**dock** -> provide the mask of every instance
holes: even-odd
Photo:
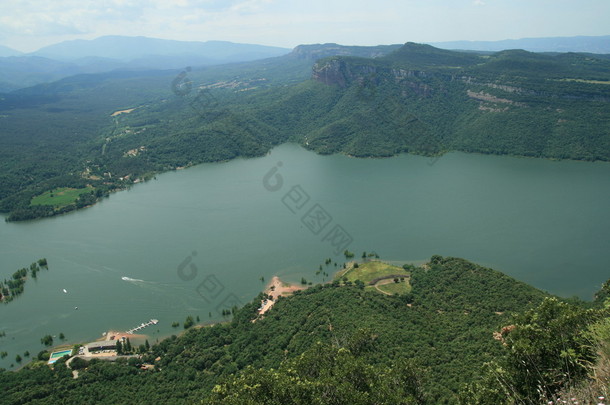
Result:
[[[145,323],[143,323],[138,326],[126,331],[127,334],[133,334],[133,333],[141,330],[151,325],[156,325],[159,321],[156,319],[151,319],[151,320]]]

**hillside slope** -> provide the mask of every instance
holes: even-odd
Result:
[[[440,50],[426,45],[408,44],[387,56],[373,60],[337,57],[320,60],[313,68],[313,79],[333,88],[338,100],[326,116],[321,117],[318,129],[300,137],[302,144],[314,150],[325,153],[343,152],[358,156],[384,156],[406,151],[433,154],[450,150],[565,159],[610,160],[610,62],[577,54],[543,55],[520,51],[506,51],[487,56]]]
[[[253,322],[260,301],[255,301],[236,312],[232,322],[193,330],[178,338],[173,337],[153,347],[143,360],[155,363],[158,372],[152,373],[139,370],[134,362],[120,364],[98,363],[81,372],[77,381],[62,365],[50,372],[46,367],[23,370],[17,373],[0,373],[0,383],[10,403],[51,403],[60,400],[68,405],[94,396],[97,401],[141,403],[159,402],[188,403],[207,397],[212,387],[227,377],[249,366],[260,368],[277,368],[284,360],[294,358],[313,348],[317,343],[346,348],[361,361],[378,368],[407,362],[416,366],[422,378],[422,388],[431,403],[454,402],[461,386],[474,378],[483,362],[492,360],[501,353],[501,347],[492,337],[493,332],[509,322],[512,313],[536,306],[546,296],[542,292],[497,272],[460,259],[435,256],[428,268],[410,268],[413,291],[407,295],[389,296],[340,282],[314,287],[288,298],[281,298],[263,318]]]
[[[260,61],[180,71],[120,72],[76,76],[0,96],[0,115],[3,125],[0,135],[0,212],[10,212],[10,221],[55,215],[60,212],[52,206],[30,206],[32,197],[59,187],[83,188],[86,182],[97,188],[67,210],[89,205],[112,189],[122,188],[159,172],[200,163],[263,155],[275,146],[291,140],[321,154],[342,153],[359,157],[384,157],[406,152],[437,157],[450,150],[559,159],[610,161],[610,60],[574,53],[551,55],[514,50],[488,55],[441,50],[427,45],[408,43],[401,47],[343,47],[332,44],[297,47],[290,55]],[[38,158],[45,149],[55,151],[44,160]],[[314,62],[314,58],[330,53],[339,53]]]

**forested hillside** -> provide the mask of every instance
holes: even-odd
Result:
[[[181,337],[173,337],[153,346],[140,360],[80,363],[78,379],[60,361],[52,369],[35,362],[21,371],[0,373],[3,403],[54,403],[77,404],[94,401],[106,403],[191,403],[203,400],[207,403],[245,404],[258,403],[335,404],[448,403],[508,403],[512,400],[537,402],[583,382],[588,385],[587,373],[596,363],[595,344],[608,340],[607,309],[587,309],[591,303],[564,303],[505,275],[460,259],[434,256],[426,267],[409,268],[413,290],[407,294],[390,296],[347,282],[340,281],[316,286],[287,298],[281,298],[263,318],[255,321],[260,301],[256,300],[235,312],[232,322],[190,330]],[[484,364],[498,364],[490,370],[504,373],[502,380],[486,373]],[[525,374],[522,364],[544,370],[544,375]],[[608,292],[606,284],[595,308],[599,308]],[[142,370],[139,366],[142,362],[156,365],[154,370]],[[541,383],[544,388],[541,397],[536,390]]]
[[[282,142],[295,142],[322,154],[343,153],[358,157],[389,156],[404,152],[437,156],[451,150],[560,159],[610,160],[610,60],[587,54],[539,54],[516,50],[485,54],[448,51],[411,43],[399,47],[343,47],[333,44],[297,47],[291,54],[282,57],[232,65],[176,71],[124,72],[76,76],[0,96],[0,212],[10,212],[9,221],[53,215],[91,204],[114,189],[121,189],[159,172],[200,163],[263,155]],[[34,196],[66,188],[83,191],[78,200],[64,206],[31,203]]]
[[[335,88],[339,99],[315,131],[306,134],[308,147],[320,152],[344,152],[359,156],[381,156],[406,151],[418,153],[440,153],[451,150],[565,159],[606,160],[610,159],[610,62],[576,54],[545,55],[519,51],[505,51],[488,56],[439,50],[426,45],[408,44],[386,57],[373,60],[336,57],[320,60],[314,67],[314,79]]]

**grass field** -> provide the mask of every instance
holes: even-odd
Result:
[[[403,294],[411,292],[411,285],[406,277],[405,281],[401,281],[397,283],[393,282],[387,284],[379,285],[378,283],[377,288],[380,290],[388,294]]]
[[[81,194],[92,191],[94,188],[89,187],[78,189],[70,188],[58,188],[34,197],[31,202],[31,205],[50,205],[59,208],[69,205],[75,202]]]
[[[378,291],[376,287],[383,292],[390,294],[399,293],[408,293],[411,289],[408,279],[410,273],[402,268],[379,261],[372,261],[360,264],[357,268],[351,266],[346,270],[339,272],[334,278],[341,281],[345,276],[348,281],[354,282],[359,280],[365,283],[367,289],[373,289]],[[389,284],[387,280],[383,280],[376,286],[369,286],[370,282],[378,278],[392,275],[404,275],[406,278],[404,282],[394,283],[392,280]]]

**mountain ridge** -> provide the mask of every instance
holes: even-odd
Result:
[[[139,36],[134,37],[113,35],[100,37],[90,40],[79,39],[61,42],[57,44],[46,46],[29,54],[33,55],[42,56],[60,60],[73,61],[85,57],[99,57],[120,60],[126,62],[136,59],[153,55],[170,55],[177,56],[185,54],[206,54],[208,58],[227,62],[235,60],[237,54],[243,53],[258,54],[259,58],[277,56],[288,53],[291,49],[261,45],[236,43],[227,41],[183,41],[162,39]]]
[[[509,49],[522,49],[534,52],[573,52],[596,53],[605,54],[610,53],[610,35],[604,36],[582,36],[560,37],[550,37],[511,39],[492,41],[456,41],[434,42],[426,42],[429,44],[436,47],[448,49],[480,51],[494,52]]]
[[[0,45],[0,57],[20,56],[24,53],[21,52],[6,46]]]
[[[87,182],[100,189],[62,211],[89,205],[112,189],[128,187],[136,179],[146,179],[157,173],[180,167],[235,158],[261,156],[280,143],[294,142],[320,154],[341,153],[357,157],[385,157],[407,152],[437,157],[448,151],[455,151],[563,159],[610,161],[610,60],[574,53],[552,55],[513,50],[487,55],[443,50],[426,45],[408,43],[384,55],[371,58],[343,55],[348,49],[331,44],[311,46],[314,55],[329,49],[343,53],[314,61],[303,47],[293,54],[258,61],[179,71],[131,71],[72,76],[60,81],[18,90],[0,97],[5,129],[0,137],[6,158],[0,180],[0,210],[10,213],[9,220],[22,220],[59,214],[53,206],[29,206],[32,197],[58,187],[82,187]],[[40,161],[35,151],[42,136],[59,158]],[[176,93],[173,82],[188,77],[189,91]],[[148,152],[126,159],[126,152],[144,146]],[[45,132],[36,130],[40,111],[45,112]],[[114,110],[138,108],[118,118],[109,118]],[[74,114],[88,117],[75,122]],[[22,147],[24,139],[32,140],[28,147]],[[113,181],[102,180],[111,172]],[[357,53],[372,50],[355,48]],[[81,174],[85,170],[88,181]]]
[[[225,41],[180,41],[141,37],[117,36],[105,36],[90,40],[77,39],[47,46],[30,53],[7,52],[7,56],[2,58],[2,48],[0,48],[0,92],[8,92],[42,83],[50,82],[77,74],[100,73],[116,70],[139,70],[180,69],[186,66],[202,66],[251,61],[289,54],[290,49],[252,44],[244,44]]]

